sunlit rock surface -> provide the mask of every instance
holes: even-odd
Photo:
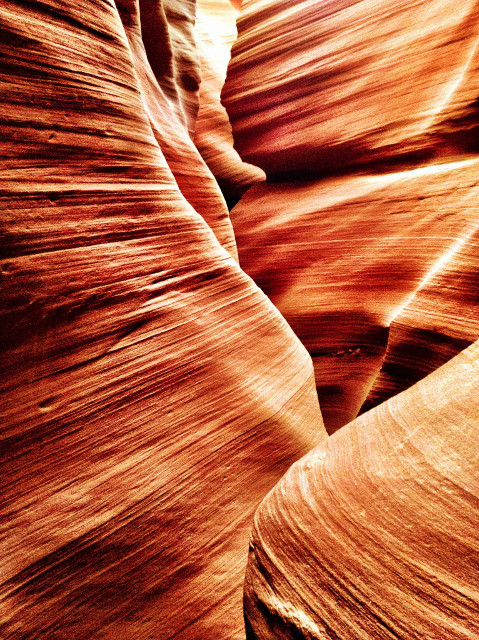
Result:
[[[194,78],[199,68],[191,39],[193,3],[51,2],[5,2],[2,8],[2,74],[6,82],[2,97],[2,353],[0,359],[2,402],[1,638],[7,640],[104,640],[231,639],[243,636],[242,587],[253,510],[289,465],[324,437],[309,356],[275,308],[237,265],[232,231],[223,197],[189,137],[198,96]]]
[[[478,211],[478,6],[476,2],[296,2],[244,0],[223,97],[232,122],[236,147],[245,159],[265,169],[268,181],[251,189],[231,212],[241,264],[284,314],[313,357],[321,407],[329,432],[343,427],[289,470],[256,512],[245,586],[245,607],[248,640],[345,640],[402,639],[474,640],[479,636],[478,517],[479,482],[478,433],[479,344]],[[357,413],[378,405],[352,422]]]
[[[163,5],[155,0],[141,0],[141,7],[133,0],[119,0],[115,8],[122,21],[122,35],[127,38],[129,62],[132,66],[136,85],[135,89],[140,92],[143,113],[147,114],[151,130],[182,194],[211,227],[219,241],[235,256],[234,238],[225,201],[212,174],[207,168],[191,139],[199,103],[200,62],[194,44],[194,15],[195,3],[190,0],[180,2],[169,0]]]
[[[327,637],[340,640],[403,639],[475,640],[479,635],[479,510],[479,451],[477,444],[479,405],[479,342],[475,344],[422,381],[344,427],[293,466],[257,510],[245,587],[248,638],[266,640],[319,640]]]
[[[331,433],[362,411],[406,388],[479,338],[479,315],[476,248],[477,235],[479,123],[478,96],[479,7],[477,2],[435,1],[405,3],[394,1],[295,2],[244,0],[238,24],[239,37],[234,46],[222,98],[232,121],[236,147],[244,158],[264,168],[269,181],[252,189],[231,212],[241,264],[273,301],[310,351],[314,361],[319,397],[326,426]]]
[[[294,172],[318,174],[354,165],[413,155],[420,156],[442,151],[445,142],[477,148],[479,8],[476,0],[327,0],[323,1],[243,0],[237,37],[223,97],[234,131],[236,147],[244,159],[263,168],[269,176]]]
[[[352,176],[304,182],[266,184],[252,188],[231,213],[242,266],[264,290],[284,315],[312,355],[321,407],[327,428],[332,431],[354,418],[364,404],[376,403],[405,388],[439,366],[479,337],[479,283],[477,268],[477,250],[479,187],[479,159],[469,159],[386,174]]]
[[[1,403],[0,638],[9,640],[244,640],[243,584],[254,509],[268,495],[257,515],[246,585],[247,632],[251,639],[422,640],[476,640],[479,635],[477,510],[478,344],[450,360],[478,338],[478,9],[473,1],[386,2],[245,0],[221,105],[220,95],[241,2],[221,0],[82,0],[78,2],[5,0],[0,25],[2,254],[0,264],[0,377]],[[329,439],[323,426],[316,385],[329,432],[349,423]],[[312,450],[272,489],[290,465]],[[225,105],[232,117],[235,147]],[[251,187],[231,213],[227,211]]]
[[[461,234],[451,248],[431,271],[404,309],[399,313],[391,324],[388,346],[380,374],[376,379],[363,409],[374,405],[407,387],[432,371],[474,341],[479,335],[479,234],[478,225],[473,225]],[[477,211],[477,197],[475,190],[471,190],[471,205],[465,202],[461,205]]]
[[[234,146],[230,123],[226,112],[220,100],[221,90],[224,84],[231,47],[237,36],[236,23],[238,12],[229,0],[199,0],[197,8],[197,17],[195,27],[202,68],[202,82],[200,88],[200,103],[194,139],[196,145],[208,165],[215,176],[222,191],[229,203],[235,204],[246,190],[255,183],[264,181],[265,177],[264,172],[259,168],[243,162]]]

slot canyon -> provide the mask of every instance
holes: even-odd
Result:
[[[1,385],[0,639],[13,640],[479,640],[479,0],[2,0],[0,4],[1,150]]]

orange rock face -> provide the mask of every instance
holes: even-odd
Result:
[[[477,253],[476,239],[479,228],[477,213],[479,160],[468,159],[386,174],[349,176],[305,182],[267,184],[252,188],[231,212],[242,266],[271,298],[308,349],[313,359],[320,403],[327,428],[332,431],[352,420],[363,407],[377,403],[405,388],[445,362],[479,336]]]
[[[253,509],[290,464],[324,436],[309,357],[285,321],[234,261],[234,239],[223,197],[188,135],[196,94],[193,58],[178,43],[189,38],[191,3],[56,3],[4,3],[2,41],[4,78],[2,139],[3,251],[1,276],[2,344],[1,364],[2,410],[1,635],[6,640],[232,638],[242,633],[242,586]],[[150,50],[148,28],[154,29],[160,59]]]
[[[474,245],[477,233],[479,113],[477,109],[478,3],[383,1],[373,7],[368,1],[311,3],[251,0],[244,2],[223,97],[232,121],[236,146],[244,158],[264,167],[270,181],[251,190],[231,212],[242,267],[272,299],[311,353],[315,366],[317,388],[326,425],[331,433],[367,409],[421,379],[479,337],[477,283]],[[451,300],[447,311],[443,299]]]
[[[244,159],[263,168],[268,176],[298,172],[301,176],[341,170],[345,167],[412,156],[421,157],[443,151],[444,144],[477,147],[477,87],[479,58],[478,41],[479,9],[476,0],[382,0],[373,4],[367,0],[332,0],[321,2],[302,0],[292,3],[281,0],[244,0],[238,25],[239,38],[235,44],[223,96],[234,130],[236,147]]]
[[[200,88],[200,103],[194,138],[197,148],[215,176],[224,195],[231,204],[235,204],[244,192],[255,183],[264,181],[265,177],[264,172],[259,168],[243,162],[233,145],[233,138],[227,113],[220,101],[220,94],[225,78],[231,47],[237,35],[235,23],[238,13],[229,0],[199,0],[197,10],[197,18],[195,26],[202,70],[202,82]]]
[[[475,340],[479,334],[479,280],[477,276],[479,269],[479,233],[476,225],[472,225],[458,239],[449,251],[423,283],[405,309],[399,313],[391,325],[387,349],[381,371],[369,393],[364,409],[374,405],[400,391],[437,368]],[[474,197],[474,189],[470,195]]]
[[[479,634],[478,512],[479,460],[477,441],[478,422],[479,342],[475,344],[416,385],[348,424],[293,466],[265,500],[256,514],[245,589],[248,638],[266,640],[338,638],[346,640],[441,638],[445,640],[475,640]]]
[[[478,3],[471,0],[366,1],[244,0],[238,23],[239,35],[223,88],[240,0],[82,0],[78,2],[5,0],[0,24],[2,253],[0,263],[0,347],[2,516],[0,520],[0,637],[4,640],[239,640],[245,637],[242,601],[250,532],[257,511],[244,592],[248,639],[369,640],[476,640],[479,635],[478,531],[479,462],[477,454],[479,350],[478,205]]]
[[[250,190],[231,213],[241,264],[279,308],[312,355],[321,407],[329,432],[338,431],[291,468],[257,510],[245,586],[245,607],[248,640],[336,640],[413,639],[475,640],[479,635],[478,523],[479,459],[477,454],[479,366],[478,193],[479,160],[477,95],[479,5],[475,2],[295,2],[245,0],[223,96],[231,118],[236,146],[244,158],[266,170],[267,182]]]

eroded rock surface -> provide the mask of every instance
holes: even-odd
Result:
[[[479,186],[479,159],[469,159],[386,174],[349,176],[304,182],[266,184],[252,188],[231,212],[242,267],[259,284],[286,318],[312,355],[321,407],[328,430],[333,431],[353,419],[364,405],[376,404],[410,385],[451,358],[479,336],[479,281],[477,277],[477,250]]]
[[[444,144],[477,147],[477,90],[479,58],[478,42],[479,8],[477,0],[379,0],[328,0],[321,2],[302,0],[293,3],[282,0],[244,0],[238,24],[239,37],[235,44],[223,97],[234,131],[236,147],[244,159],[263,168],[269,176],[300,172],[300,176],[341,170],[346,166],[431,154],[435,151],[443,153]]]
[[[3,229],[1,274],[2,354],[0,359],[2,400],[1,636],[6,640],[166,639],[229,639],[242,636],[242,586],[251,518],[256,505],[291,463],[324,436],[309,356],[274,307],[236,264],[233,234],[222,194],[189,137],[197,94],[194,53],[177,43],[190,38],[192,3],[49,2],[5,2],[2,11],[3,98],[2,119],[3,159],[2,163]],[[146,22],[155,33],[146,35]]]
[[[472,0],[292,2],[245,0],[223,98],[233,121],[236,150],[220,95],[237,11],[224,0],[84,0],[80,2],[5,0],[2,7],[0,48],[3,81],[1,190],[2,210],[0,385],[2,396],[0,636],[8,640],[237,640],[244,637],[242,598],[249,536],[255,508],[295,460],[314,449],[288,472],[258,510],[246,584],[246,615],[250,638],[472,640],[478,638],[477,436],[478,343],[437,369],[478,338],[478,163],[477,126],[478,6]],[[329,439],[322,423],[316,384],[330,432],[350,422]],[[228,206],[254,185],[228,216]],[[357,413],[380,404],[350,423]]]
[[[243,161],[235,149],[229,120],[225,109],[220,100],[221,91],[225,80],[231,47],[237,36],[236,23],[238,12],[229,0],[199,0],[197,10],[197,18],[195,26],[202,69],[202,82],[200,88],[200,104],[194,139],[197,147],[216,178],[230,206],[236,203],[246,190],[254,184],[265,180],[265,175],[262,170]]]
[[[403,3],[396,0],[286,3],[279,0],[245,0],[222,98],[231,117],[236,147],[244,158],[264,168],[269,181],[252,189],[231,212],[242,267],[271,298],[310,351],[314,361],[319,396],[327,429],[332,432],[355,417],[360,410],[371,407],[424,377],[479,337],[479,316],[476,254],[478,190],[478,43],[479,5],[475,2],[436,1]]]
[[[479,343],[473,345],[424,380],[348,424],[293,466],[263,502],[255,517],[245,591],[248,638],[266,640],[319,639],[369,640],[373,638],[415,640],[438,638],[446,640],[475,640],[479,635],[479,543],[478,539],[479,455],[477,444],[479,405]]]

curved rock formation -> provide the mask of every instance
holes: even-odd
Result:
[[[243,162],[233,145],[233,138],[227,113],[220,101],[220,94],[224,83],[232,45],[237,35],[235,23],[238,12],[228,0],[200,0],[197,9],[196,31],[202,70],[202,80],[200,88],[200,104],[194,139],[196,145],[211,170],[215,176],[222,191],[230,205],[236,204],[243,193],[254,184],[265,180],[264,172],[257,167]]]
[[[477,440],[479,342],[436,371],[437,367],[478,338],[478,219],[477,2],[453,0],[309,1],[245,0],[224,96],[232,117],[237,148],[267,171],[246,164],[233,148],[229,122],[220,97],[239,0],[180,0],[27,0],[5,0],[0,21],[2,254],[0,261],[0,348],[2,516],[0,520],[0,636],[5,640],[239,640],[245,636],[241,605],[249,536],[255,508],[295,460],[306,454],[271,492],[258,511],[246,584],[247,632],[252,639],[421,640],[475,640],[478,636],[478,475]],[[327,438],[315,390],[315,377],[330,432],[365,410],[426,377]],[[242,265],[290,321],[292,328],[240,265],[228,205],[255,184],[231,213]]]
[[[271,0],[244,0],[238,25],[238,39],[234,46],[223,97],[234,131],[236,147],[244,159],[263,168],[269,176],[294,172],[318,174],[354,165],[412,156],[420,157],[443,152],[444,144],[466,146],[477,150],[477,85],[479,70],[479,6],[476,0],[383,0],[373,3],[367,0],[328,0],[324,2]]]
[[[479,334],[479,231],[475,225],[459,238],[416,292],[411,300],[391,324],[388,345],[381,371],[368,395],[364,409],[373,406],[403,390],[436,369],[474,341]],[[474,189],[470,195],[474,197]]]
[[[293,466],[263,502],[256,515],[245,588],[248,638],[266,640],[322,640],[329,637],[338,640],[405,639],[475,640],[479,635],[479,507],[479,451],[477,444],[479,405],[479,342],[475,344],[422,381],[347,425]]]
[[[226,205],[215,180],[203,161],[189,135],[195,127],[191,119],[196,117],[199,101],[198,93],[200,72],[199,59],[193,47],[194,39],[193,28],[195,3],[191,0],[168,2],[164,5],[153,0],[119,0],[116,6],[123,22],[122,31],[128,41],[128,54],[132,59],[136,90],[140,92],[143,112],[147,115],[152,132],[182,194],[213,230],[218,240],[235,256],[235,243]],[[166,73],[165,60],[170,62]]]
[[[470,275],[476,268],[473,243],[477,233],[479,112],[478,107],[479,6],[477,2],[436,1],[403,3],[396,0],[327,2],[283,2],[279,0],[245,0],[223,95],[232,122],[236,146],[244,158],[266,169],[269,182],[253,188],[231,212],[242,267],[270,297],[309,350],[314,360],[319,398],[327,428],[332,433],[359,413],[409,386],[479,338],[477,284]],[[443,289],[452,293],[448,311],[443,302]]]
[[[377,403],[410,385],[445,362],[479,337],[479,308],[476,247],[474,242],[479,230],[477,215],[479,158],[468,159],[375,176],[358,175],[304,182],[266,184],[253,187],[231,212],[241,264],[277,306],[308,349],[313,359],[321,408],[328,430],[333,431],[353,419],[365,403]]]
[[[242,631],[241,596],[249,530],[255,506],[291,463],[324,436],[309,357],[284,320],[233,259],[234,241],[223,197],[188,136],[196,90],[191,84],[194,55],[177,55],[178,39],[188,38],[191,3],[99,2],[48,2],[5,2],[2,9],[3,102],[2,117],[2,167],[3,226],[1,274],[2,354],[0,359],[2,399],[1,635],[5,640],[178,639],[232,639]],[[157,44],[170,66],[160,69],[147,43],[146,22],[157,31]],[[178,74],[186,80],[176,96],[170,87],[178,85]]]

